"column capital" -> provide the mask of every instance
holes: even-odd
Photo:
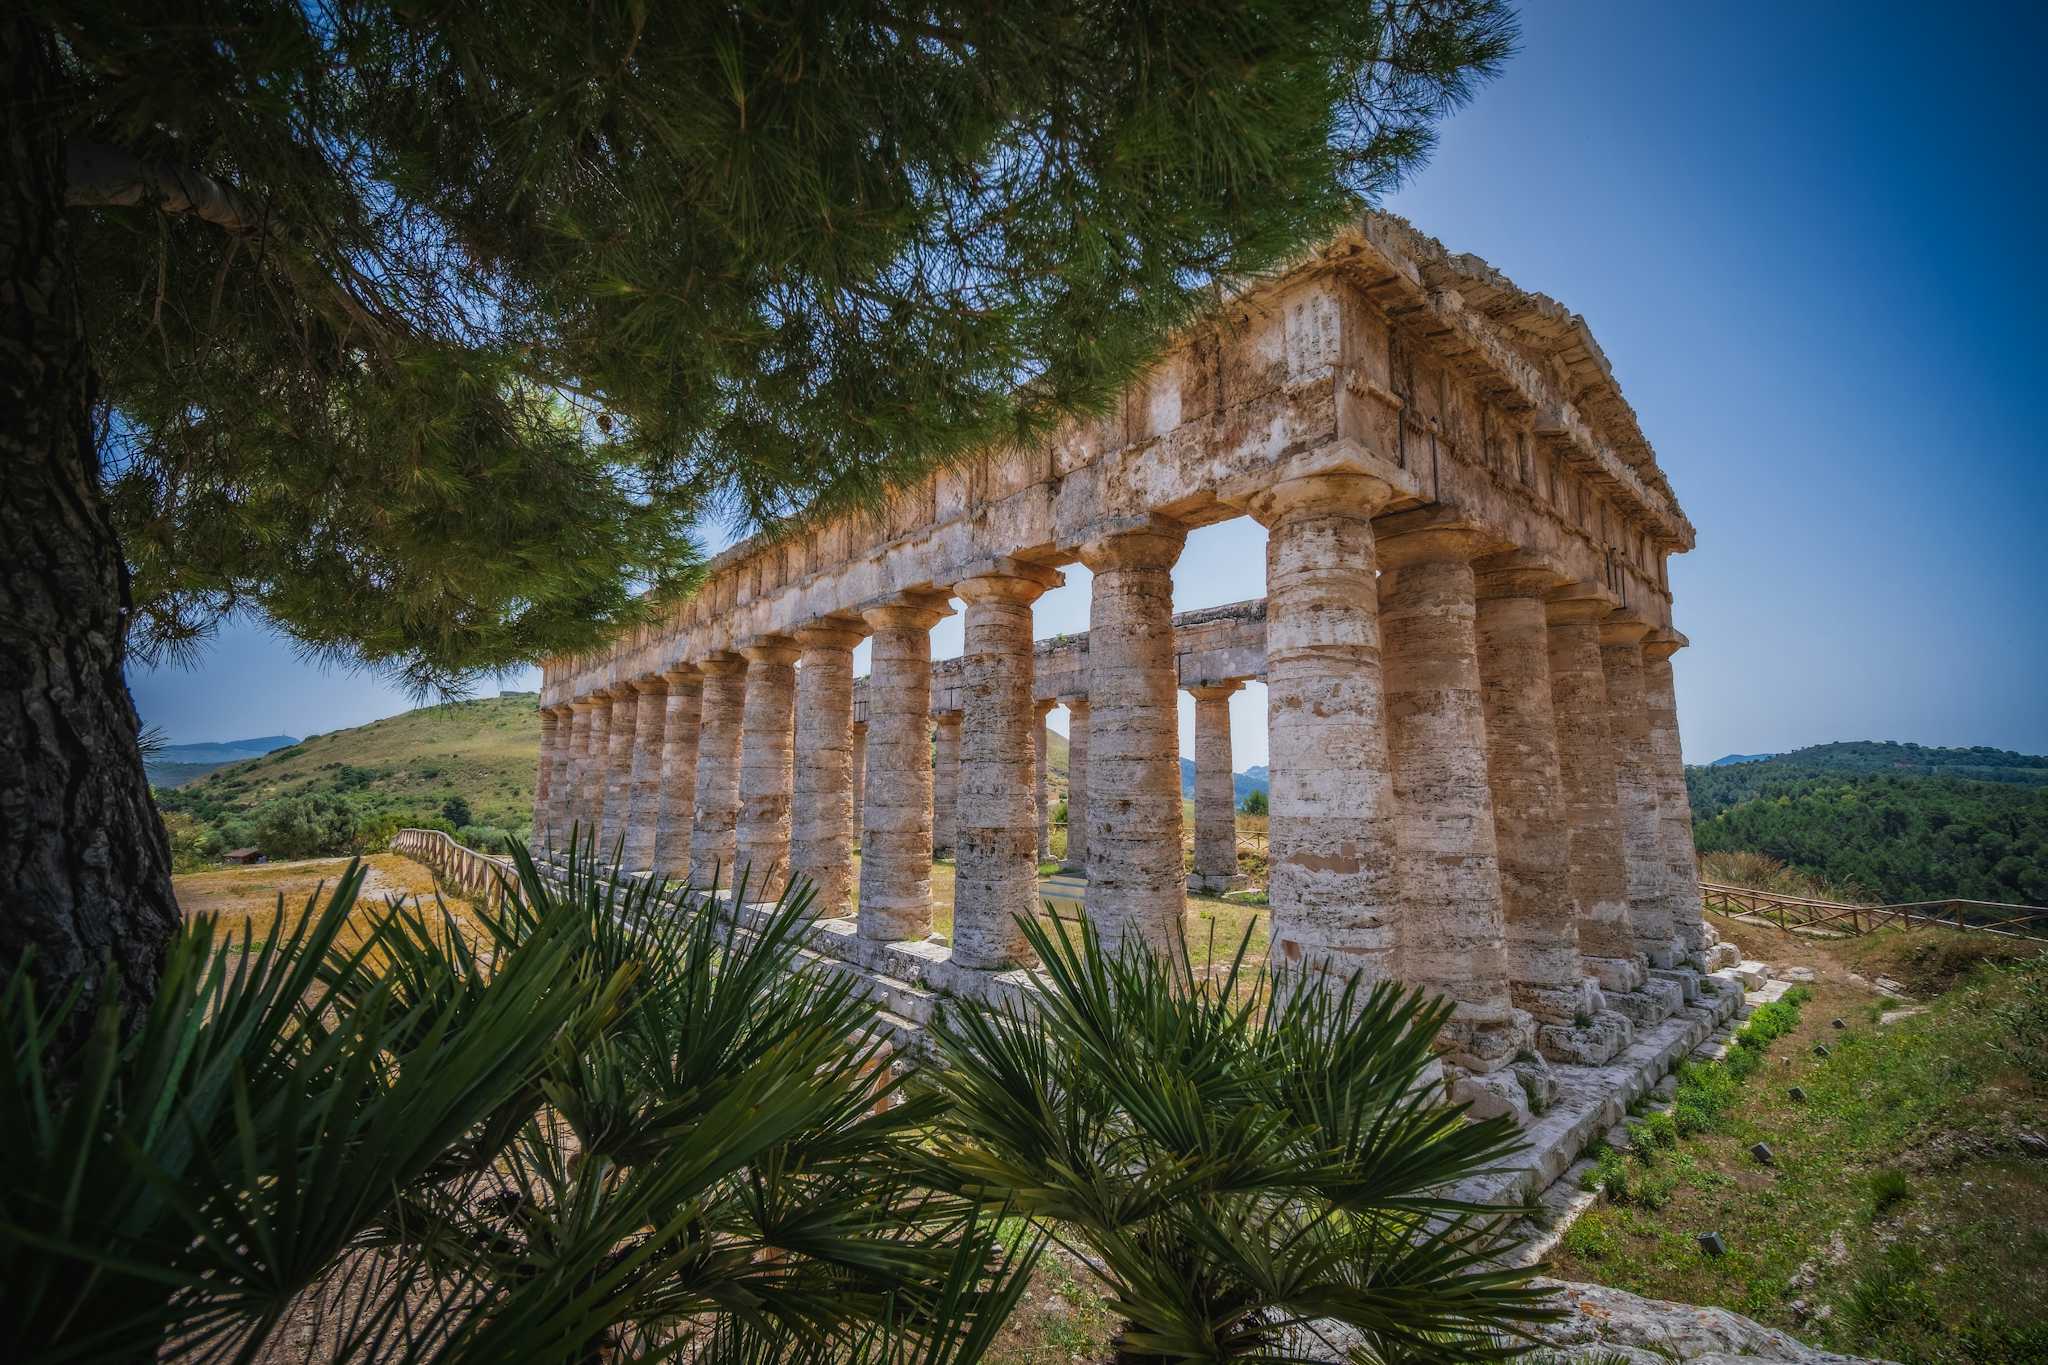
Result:
[[[1060,703],[1056,700],[1035,700],[1033,704],[1034,712],[1038,719],[1042,721]]]
[[[1248,496],[1243,503],[1249,516],[1268,528],[1291,513],[1349,513],[1370,518],[1394,500],[1398,490],[1381,478],[1359,472],[1339,470],[1287,478]]]
[[[1058,699],[1058,703],[1071,711],[1078,710],[1087,710],[1089,706],[1089,695],[1085,693],[1069,693],[1061,695]]]
[[[1545,596],[1547,617],[1551,624],[1570,622],[1600,622],[1616,607],[1618,599],[1608,588],[1590,580],[1580,580],[1554,589]]]
[[[750,638],[741,643],[738,651],[748,662],[769,665],[795,664],[801,652],[795,641],[784,635],[763,635]]]
[[[1443,504],[1394,514],[1374,521],[1375,553],[1382,567],[1396,569],[1414,564],[1434,562],[1469,562],[1505,548],[1500,536],[1457,508]]]
[[[668,688],[668,683],[665,675],[656,671],[631,679],[627,685],[637,693],[644,696],[666,696]]]
[[[952,707],[934,707],[930,713],[934,723],[941,725],[960,725],[963,715],[962,707],[954,706]]]
[[[798,627],[791,633],[794,640],[802,649],[839,649],[850,650],[859,644],[869,634],[865,624],[860,618],[834,615],[825,617]]]
[[[1184,686],[1183,690],[1199,701],[1210,700],[1224,700],[1242,689],[1244,682],[1241,678],[1215,682],[1205,682]]]
[[[1121,569],[1140,569],[1165,570],[1173,567],[1185,542],[1187,528],[1179,523],[1156,515],[1106,520],[1091,528],[1078,547],[1079,558],[1093,572]]]
[[[947,593],[926,590],[909,592],[861,608],[858,613],[872,632],[921,629],[928,630],[941,619],[952,614]]]
[[[1543,553],[1522,548],[1501,553],[1482,556],[1474,561],[1476,595],[1481,598],[1543,598],[1571,581],[1556,558]]]
[[[1066,577],[1056,570],[1006,557],[999,557],[974,564],[954,583],[953,593],[965,601],[1001,601],[1028,603],[1034,601],[1046,591],[1064,585]]]
[[[706,656],[694,664],[701,675],[707,678],[724,678],[744,674],[748,661],[739,654],[721,651]]]
[[[1648,622],[1626,609],[1616,609],[1601,621],[1600,639],[1603,646],[1622,646],[1639,644],[1651,629]]]
[[[678,690],[702,685],[702,672],[697,668],[687,664],[677,664],[664,671],[662,675],[672,693]]]
[[[1668,627],[1652,630],[1645,638],[1642,646],[1645,657],[1652,661],[1666,661],[1680,649],[1689,646],[1689,639],[1683,634]]]
[[[549,707],[541,707],[539,711],[540,722],[543,730],[551,729],[557,726],[562,718],[557,712],[555,708]]]
[[[577,698],[568,704],[573,714],[579,711],[587,714],[602,707],[608,707],[610,698],[602,693],[592,693]]]

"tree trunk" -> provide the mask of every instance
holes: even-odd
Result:
[[[122,674],[128,579],[118,543],[99,496],[91,413],[93,383],[65,214],[62,134],[50,112],[58,74],[51,37],[26,19],[0,20],[0,56],[11,93],[0,176],[0,542],[6,561],[0,572],[0,971],[10,980],[30,953],[40,997],[46,1001],[77,985],[88,1003],[99,1000],[108,970],[129,1020],[150,1001],[178,912],[171,890],[169,845],[148,786],[137,741],[138,720]],[[89,1016],[73,1013],[66,1031],[75,1041]]]

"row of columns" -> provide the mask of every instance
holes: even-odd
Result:
[[[1699,952],[1698,902],[1668,657],[1682,641],[1618,610],[1612,596],[1438,508],[1376,521],[1391,491],[1368,475],[1333,473],[1286,481],[1259,494],[1247,509],[1266,526],[1272,939],[1279,965],[1421,984],[1455,1003],[1446,1035],[1456,1060],[1477,1071],[1504,1064],[1521,1048],[1585,1028],[1607,991],[1629,993]],[[821,914],[845,914],[859,847],[859,934],[898,941],[930,932],[932,852],[951,850],[958,866],[952,959],[964,967],[1005,968],[1024,952],[1014,918],[1036,907],[1036,864],[1046,855],[1044,703],[1032,700],[1032,604],[1059,575],[1006,559],[943,590],[913,593],[574,703],[545,729],[539,799],[554,830],[579,820],[622,846],[627,864],[704,884],[750,865],[760,899],[794,872],[816,883]],[[1088,694],[1060,699],[1070,708],[1068,864],[1087,869],[1086,913],[1108,946],[1167,943],[1185,917],[1171,580],[1185,532],[1160,518],[1114,526],[1079,547],[1092,575]],[[1239,680],[1197,685],[1196,887],[1226,886],[1237,870],[1227,703]],[[956,594],[966,607],[959,710],[932,721],[929,633]],[[864,635],[874,640],[865,729],[851,721],[851,650]]]

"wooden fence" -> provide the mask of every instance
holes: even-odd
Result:
[[[472,900],[482,899],[488,906],[500,904],[506,884],[517,882],[516,868],[511,859],[486,855],[462,845],[449,835],[437,830],[406,828],[398,831],[391,843],[391,850],[412,858],[431,869],[456,893]]]
[[[1907,926],[1924,924],[2011,937],[2048,937],[2048,909],[1963,899],[1867,906],[1780,895],[1753,889],[1702,881],[1700,885],[1706,907],[1731,917],[1773,924],[1782,929],[1819,930],[1846,935],[1860,935],[1888,925]]]

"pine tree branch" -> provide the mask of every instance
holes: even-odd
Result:
[[[200,171],[145,161],[125,149],[102,144],[72,143],[67,147],[66,204],[72,207],[123,207],[149,205],[168,215],[192,215],[241,237],[261,231],[264,215],[259,207],[234,190]]]

